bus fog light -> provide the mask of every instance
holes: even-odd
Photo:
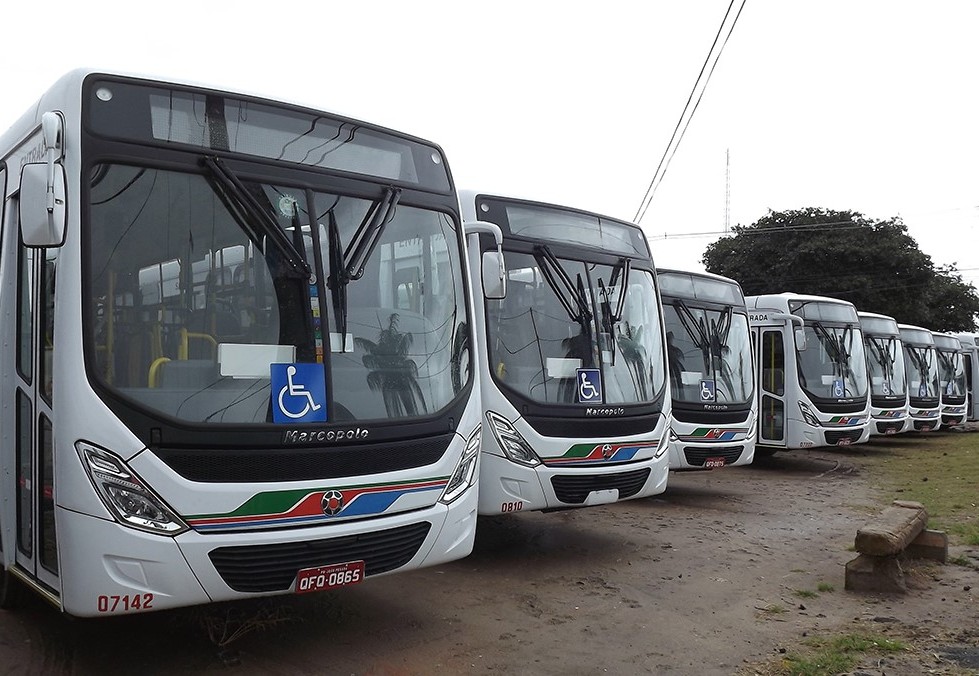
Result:
[[[504,417],[492,411],[487,411],[486,415],[498,444],[508,459],[516,463],[530,467],[534,467],[542,463],[527,442],[511,423]]]
[[[462,495],[474,483],[479,456],[481,435],[481,426],[479,424],[469,438],[461,458],[447,484],[440,499],[442,503],[449,504]]]
[[[116,455],[106,450],[78,441],[76,448],[88,476],[102,501],[116,519],[123,525],[148,532],[173,536],[188,530],[188,526]]]

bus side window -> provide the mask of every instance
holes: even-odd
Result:
[[[785,360],[783,347],[782,334],[778,331],[764,331],[762,341],[762,379],[761,383],[764,390],[780,396],[784,394],[784,376]]]

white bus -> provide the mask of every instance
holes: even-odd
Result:
[[[657,274],[666,327],[668,367],[672,400],[670,444],[670,468],[675,471],[750,464],[754,457],[758,402],[754,392],[755,380],[748,318],[742,289],[735,280],[704,272],[692,272],[659,268]]]
[[[477,375],[471,365],[471,302],[458,201],[441,149],[426,141],[330,113],[196,86],[77,70],[60,79],[0,140],[0,184],[3,188],[0,305],[4,312],[0,438],[0,528],[3,568],[0,602],[9,607],[29,587],[72,616],[108,616],[268,595],[317,591],[462,557],[471,551],[475,527],[481,418]]]
[[[966,421],[967,407],[967,384],[964,355],[964,350],[959,338],[948,333],[932,332],[937,353],[939,369],[939,385],[941,405],[941,417],[942,427],[959,427]]]
[[[851,303],[828,297],[784,293],[745,297],[756,353],[760,416],[757,453],[770,453],[779,450],[848,445],[867,441],[869,437],[870,401],[867,371],[861,330],[856,310]]]
[[[913,325],[899,324],[900,335],[904,346],[909,398],[909,412],[912,419],[912,431],[927,432],[937,430],[941,425],[940,387],[938,359],[933,336],[930,330]]]
[[[911,427],[904,351],[897,322],[890,316],[866,312],[858,312],[864,342],[871,395],[871,435],[891,435],[908,431]]]
[[[466,222],[480,223],[501,234],[507,273],[505,297],[486,293],[480,277],[498,275],[497,244],[488,234],[469,236],[470,271],[474,283],[477,348],[485,421],[480,467],[479,512],[483,515],[595,505],[663,493],[668,478],[667,435],[670,408],[662,318],[651,255],[643,232],[634,224],[562,206],[462,191],[462,209]]]
[[[963,351],[963,360],[966,377],[967,409],[967,422],[979,421],[979,396],[977,396],[977,387],[979,387],[979,333],[964,332],[954,334],[960,341]]]

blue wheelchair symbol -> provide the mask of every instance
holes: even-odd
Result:
[[[602,400],[602,388],[601,373],[599,369],[588,369],[580,368],[576,370],[576,378],[578,403],[590,403]]]
[[[700,397],[701,401],[715,401],[716,395],[716,390],[715,381],[711,380],[700,380]]]
[[[271,391],[273,399],[272,413],[274,423],[283,423],[327,422],[325,375],[323,365],[312,363],[298,363],[294,364],[271,364]]]
[[[843,397],[845,393],[844,384],[843,379],[836,379],[833,383],[833,396],[839,398]]]

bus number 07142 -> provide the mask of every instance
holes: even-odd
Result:
[[[99,613],[111,613],[120,611],[125,612],[139,610],[149,610],[153,609],[154,594],[150,593],[143,594],[121,595],[99,595],[97,598],[97,609]]]

